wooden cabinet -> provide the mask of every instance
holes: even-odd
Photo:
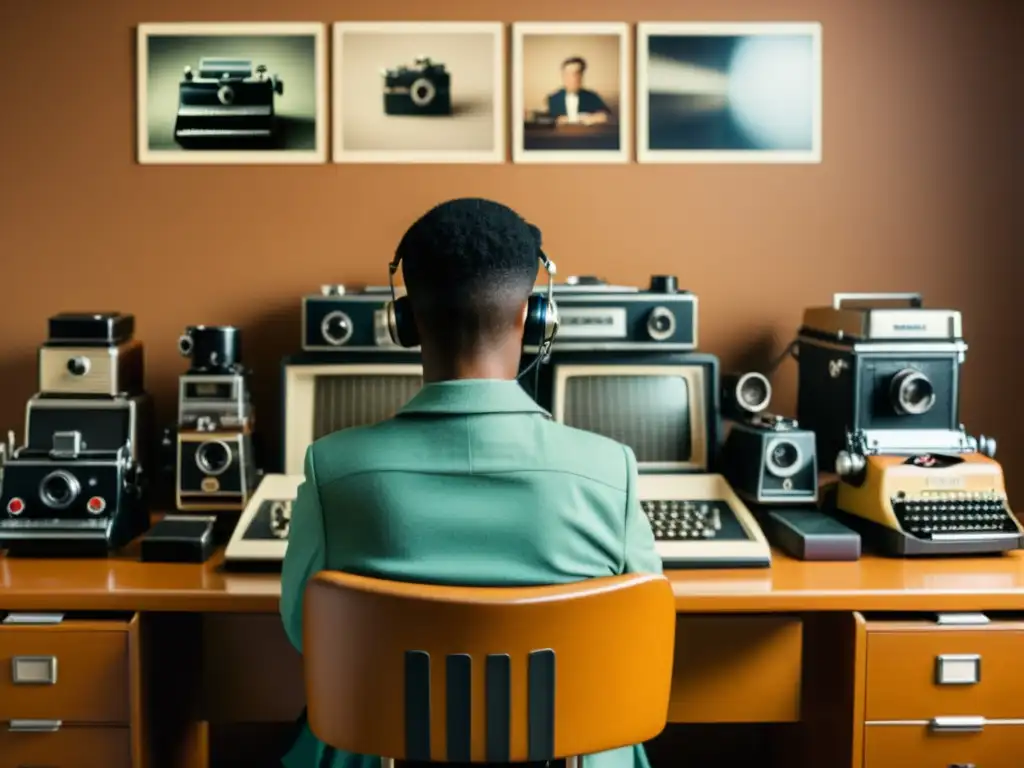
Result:
[[[135,725],[139,722],[140,695],[136,687],[139,674],[133,674],[133,657],[137,656],[137,619],[133,616],[118,618],[63,618],[61,614],[35,617],[13,614],[0,625],[0,768],[19,768],[23,766],[131,768],[142,761],[133,759],[133,738]]]
[[[886,768],[907,765],[923,768],[957,766],[983,766],[987,768],[1018,768],[1024,758],[1024,667],[1019,663],[1024,642],[1024,622],[1005,620],[984,621],[981,616],[966,624],[946,624],[933,620],[871,620],[864,623],[863,704],[863,768]]]

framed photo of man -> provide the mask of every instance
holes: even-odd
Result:
[[[527,22],[513,24],[513,143],[512,158],[516,163],[624,163],[630,160],[631,114],[629,25],[625,23],[552,23]]]
[[[637,32],[637,160],[642,163],[820,163],[822,156],[822,28],[819,23],[785,22],[753,23],[640,23]]]

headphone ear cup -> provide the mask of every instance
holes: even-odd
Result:
[[[388,303],[386,312],[389,334],[393,342],[398,345],[407,348],[419,346],[420,342],[414,320],[411,306],[408,297],[402,296]]]
[[[552,339],[557,328],[557,315],[553,305],[546,296],[534,294],[529,297],[527,308],[527,315],[524,330],[524,346],[540,346]]]

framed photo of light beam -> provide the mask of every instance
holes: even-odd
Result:
[[[644,163],[820,163],[822,159],[822,26],[818,23],[639,23],[637,31],[637,162]]]

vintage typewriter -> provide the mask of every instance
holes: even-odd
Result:
[[[962,337],[961,314],[957,310],[925,308],[920,293],[884,294],[835,294],[832,305],[807,309],[797,342],[799,370],[798,417],[803,426],[815,432],[820,466],[834,465],[840,480],[824,500],[842,522],[860,532],[865,541],[884,554],[903,556],[997,553],[1022,547],[1022,531],[1007,502],[1002,470],[995,458],[995,440],[970,437],[959,420],[959,373],[968,349]]]
[[[303,481],[303,475],[270,474],[265,476],[246,506],[225,550],[225,559],[228,564],[241,564],[256,565],[261,563],[279,567],[286,551],[291,515],[291,506],[296,496],[298,487]]]

